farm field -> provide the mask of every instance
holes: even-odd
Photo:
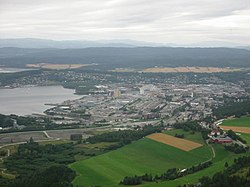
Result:
[[[238,133],[242,139],[246,140],[247,141],[247,145],[250,145],[250,134],[242,133]]]
[[[206,161],[212,157],[209,147],[205,146],[187,152],[165,144],[152,140],[145,138],[131,144],[114,151],[85,160],[78,161],[70,165],[71,168],[77,172],[79,176],[75,178],[73,182],[74,186],[80,185],[89,186],[99,185],[109,187],[119,186],[119,182],[126,176],[141,175],[146,173],[159,174],[165,171],[170,168],[176,167],[182,169]]]
[[[177,148],[185,151],[189,151],[193,149],[195,149],[202,146],[202,144],[198,143],[188,140],[181,138],[177,138],[173,136],[162,133],[157,133],[153,134],[146,137],[155,141],[163,143]]]
[[[239,71],[242,69],[230,68],[226,68],[208,67],[178,67],[174,68],[168,67],[155,67],[153,68],[148,68],[143,70],[143,72],[156,73],[174,73],[172,72],[179,73],[191,72],[200,73],[209,73],[224,72],[228,72]]]
[[[196,142],[202,144],[204,144],[205,143],[202,137],[200,132],[193,132],[193,133],[189,131],[185,131],[181,129],[172,129],[167,131],[166,131],[163,133],[173,136],[175,136],[175,134],[182,134],[184,135],[184,139],[185,139]]]
[[[241,116],[243,117],[231,119],[225,120],[223,122],[220,126],[222,129],[226,130],[230,130],[230,129],[236,132],[245,133],[250,134],[250,116]]]
[[[250,134],[250,127],[244,127],[234,126],[236,127],[232,126],[219,126],[224,130],[232,130],[236,132],[245,133]]]
[[[226,120],[225,119],[221,125],[224,126],[233,126],[246,127],[250,127],[250,116],[243,116],[239,118],[230,119]]]
[[[90,66],[94,64],[56,64],[44,63],[40,63],[38,64],[26,64],[26,67],[31,68],[36,68],[49,69],[56,70],[71,69],[75,69],[87,66]]]
[[[195,173],[185,176],[181,178],[176,179],[172,181],[168,181],[159,183],[152,183],[141,185],[139,186],[142,187],[171,187],[185,184],[189,184],[197,182],[198,180],[199,179],[204,176],[212,176],[216,173],[223,170],[225,168],[225,164],[227,161],[229,165],[233,163],[234,158],[240,157],[241,155],[248,156],[250,155],[250,153],[249,152],[245,154],[235,154],[231,152],[226,151],[223,146],[222,146],[218,144],[213,144],[213,146],[215,150],[216,156],[214,160],[213,158],[213,163],[210,167]]]

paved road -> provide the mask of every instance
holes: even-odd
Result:
[[[35,141],[39,140],[43,140],[57,138],[66,139],[70,139],[70,135],[72,134],[79,133],[83,134],[85,137],[86,139],[89,135],[88,134],[89,131],[97,130],[108,129],[113,128],[110,126],[104,126],[106,127],[101,127],[85,128],[67,129],[51,130],[31,131],[20,132],[4,133],[0,133],[0,144],[5,145],[3,144],[8,144],[12,142],[18,143],[16,142],[22,142],[27,141],[31,136]]]
[[[51,139],[49,138],[53,138],[49,136],[46,131],[43,131],[44,135],[48,138]]]
[[[88,131],[96,129],[101,129],[110,128],[113,126],[111,125],[107,126],[100,127],[86,128],[80,128],[70,129],[66,129],[50,130],[46,130],[45,133],[46,131],[47,133],[52,132],[62,132],[74,130],[84,130]],[[21,134],[30,133],[39,132],[44,133],[44,130],[40,130],[36,131],[31,131],[17,132],[5,133],[1,133],[0,135],[5,135],[3,134],[7,135],[6,134],[10,135]]]
[[[16,145],[24,144],[28,142],[17,142],[15,143],[11,143],[3,145],[0,146],[0,150],[1,149],[5,147]],[[60,138],[54,138],[54,139],[40,140],[34,141],[37,142],[44,142],[53,140],[56,141],[60,140]],[[10,154],[11,153],[8,153],[8,157]]]

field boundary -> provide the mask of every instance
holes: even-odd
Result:
[[[232,126],[225,126],[221,125],[220,127],[224,130],[234,130],[232,131],[243,133],[250,134],[250,127],[246,127]]]
[[[184,139],[180,138],[177,138],[173,136],[162,133],[155,133],[148,136],[146,137],[148,138],[155,141],[169,145],[176,148],[180,149],[184,151],[190,151],[199,147],[202,147],[203,145],[199,143]]]

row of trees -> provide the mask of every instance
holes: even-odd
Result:
[[[206,168],[212,165],[212,161],[208,161],[206,162],[198,164],[200,165],[193,166],[189,168],[182,170],[176,169],[178,168],[173,168],[169,169],[165,172],[159,176],[158,175],[154,176],[151,175],[153,174],[147,174],[147,173],[141,176],[137,176],[137,175],[132,177],[126,176],[120,183],[120,184],[127,185],[137,185],[142,183],[143,182],[163,181],[168,180],[174,180],[177,178],[179,178],[189,174],[191,174]]]
[[[176,132],[175,137],[180,138],[184,138],[184,134],[177,134]]]
[[[94,143],[103,142],[119,142],[126,145],[127,144],[131,143],[131,142],[142,138],[150,134],[160,132],[163,130],[163,127],[149,125],[142,128],[143,129],[133,130],[120,130],[118,131],[105,133],[98,135],[93,136],[86,139],[86,142]]]
[[[177,129],[183,129],[185,131],[200,132],[201,132],[201,134],[204,140],[206,140],[208,138],[208,134],[211,132],[207,129],[206,129],[199,125],[197,121],[188,121],[190,122],[180,123],[176,123],[172,126]]]
[[[206,176],[202,177],[199,181],[199,186],[202,187],[240,187],[249,187],[250,185],[250,168],[249,170],[250,164],[250,158],[249,156],[247,157],[241,157],[237,159],[234,160],[234,164],[226,168],[223,172],[219,172],[215,174],[211,178]],[[193,187],[197,186],[197,184],[193,184],[189,185],[186,184],[182,186],[185,187]],[[245,172],[239,175],[235,174],[240,170],[245,170]]]
[[[199,125],[197,121],[187,121],[189,122],[179,123],[175,123],[173,126],[174,128],[179,129],[183,129],[185,131],[194,131],[201,132],[203,129],[203,127]]]
[[[249,147],[245,147],[237,144],[238,143],[233,143],[235,144],[227,145],[224,146],[227,151],[229,151],[233,152],[237,154],[244,153],[249,149]]]
[[[232,102],[228,103],[223,106],[217,108],[213,110],[213,114],[218,118],[222,118],[235,115],[237,117],[239,117],[247,114],[250,113],[250,99],[247,99],[247,100],[240,102]]]
[[[245,144],[247,143],[246,140],[243,139],[232,130],[229,130],[227,133],[229,137],[233,139],[234,140],[238,140]]]

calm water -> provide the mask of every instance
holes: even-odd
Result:
[[[0,73],[14,73],[24,71],[36,70],[34,69],[30,69],[16,68],[9,68],[1,67],[0,65]]]
[[[59,86],[46,86],[42,87],[29,87],[10,89],[0,89],[0,113],[5,114],[9,114],[26,115],[34,113],[41,113],[52,106],[47,106],[43,104],[54,103],[52,104],[60,103],[66,100],[71,100],[76,99],[82,97],[80,96],[74,95],[74,90],[68,89],[64,89],[63,87]]]

